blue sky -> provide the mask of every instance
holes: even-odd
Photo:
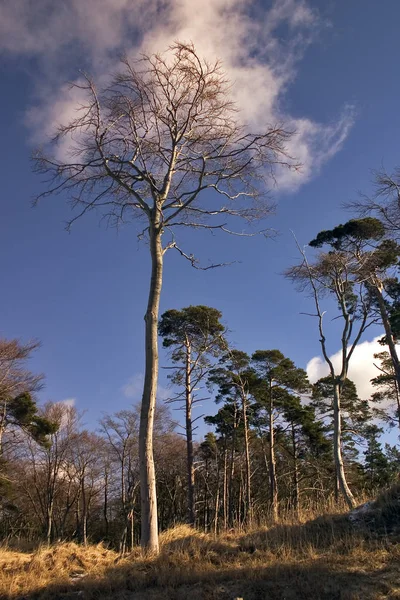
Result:
[[[52,126],[72,110],[64,82],[78,77],[82,67],[101,79],[112,69],[117,53],[124,47],[132,56],[145,48],[162,50],[174,39],[192,39],[201,53],[220,55],[229,76],[237,83],[237,99],[246,117],[252,124],[282,117],[298,131],[290,150],[303,161],[303,171],[295,180],[282,173],[271,196],[278,202],[277,214],[267,222],[280,233],[272,240],[187,232],[179,238],[185,249],[207,262],[241,261],[229,267],[204,272],[194,270],[177,255],[167,255],[161,310],[193,304],[208,304],[221,310],[236,345],[248,353],[260,348],[279,348],[302,367],[320,353],[315,322],[299,313],[310,305],[280,274],[298,257],[290,231],[294,230],[301,243],[306,243],[320,230],[349,218],[340,205],[371,189],[371,169],[384,165],[389,170],[399,162],[400,94],[398,35],[400,4],[395,0],[378,3],[371,0],[339,0],[323,3],[292,0],[252,3],[235,0],[206,1],[201,17],[192,15],[189,0],[172,0],[168,5],[168,19],[156,1],[100,0],[60,2],[60,12],[50,0],[27,3],[23,0],[6,0],[0,8],[0,73],[3,91],[0,102],[2,188],[0,198],[0,228],[2,291],[0,295],[0,334],[6,337],[39,338],[43,345],[31,362],[32,368],[47,374],[42,400],[75,398],[77,409],[86,411],[85,421],[93,426],[102,412],[119,410],[140,398],[140,375],[143,371],[143,317],[147,297],[149,260],[147,246],[138,242],[134,223],[117,231],[107,228],[92,214],[77,223],[69,234],[63,227],[70,214],[66,198],[50,198],[33,210],[29,202],[43,188],[39,177],[31,173],[30,156],[33,146],[45,142]],[[332,354],[337,350],[334,325],[329,324]],[[380,334],[378,329],[370,332],[368,341]],[[367,360],[365,370],[367,380],[372,367]],[[215,408],[203,406],[206,414]]]

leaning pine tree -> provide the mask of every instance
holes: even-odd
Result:
[[[232,222],[235,217],[251,222],[267,215],[271,208],[263,198],[266,177],[272,176],[275,164],[290,164],[284,147],[291,134],[279,124],[256,133],[249,132],[242,126],[239,113],[230,99],[230,87],[218,62],[208,63],[200,59],[192,45],[176,43],[163,55],[144,56],[138,61],[122,60],[120,70],[105,88],[99,90],[89,78],[85,77],[76,85],[87,99],[77,109],[76,118],[60,127],[53,143],[62,142],[69,150],[69,157],[59,159],[56,151],[51,155],[40,153],[35,154],[36,170],[52,181],[40,197],[64,192],[70,195],[75,213],[70,223],[91,210],[98,209],[113,223],[130,220],[140,221],[141,237],[147,237],[151,260],[150,288],[145,319],[145,373],[140,422],[141,544],[147,550],[158,552],[157,502],[153,450],[153,426],[158,376],[157,330],[164,258],[167,249],[175,249],[196,267],[196,259],[178,246],[175,236],[176,228],[219,229],[232,233]]]
[[[368,327],[377,321],[371,306],[371,299],[366,282],[358,277],[357,260],[352,253],[342,249],[333,249],[326,253],[320,252],[312,263],[309,262],[304,250],[299,247],[303,261],[287,270],[287,276],[298,285],[301,291],[308,291],[313,299],[315,312],[311,315],[317,318],[319,339],[323,357],[328,367],[333,391],[333,437],[334,455],[337,486],[350,508],[355,508],[356,502],[347,480],[342,451],[342,430],[343,412],[341,403],[344,389],[348,376],[351,359],[357,346]],[[328,295],[333,301],[333,306],[337,307],[333,318],[336,322],[336,338],[340,348],[339,354],[340,358],[339,366],[333,361],[328,348],[328,342],[324,326],[324,318],[326,311],[322,309],[322,302]]]

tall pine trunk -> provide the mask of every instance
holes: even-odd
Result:
[[[298,457],[298,453],[296,437],[296,433],[294,424],[292,421],[291,426],[292,443],[293,453],[293,507],[297,518],[299,518],[299,499],[300,495],[299,484],[299,474]]]
[[[224,531],[228,530],[227,529],[228,523],[228,472],[227,474],[228,466],[228,451],[226,443],[226,438],[224,441],[224,451],[223,474],[223,509]]]
[[[339,383],[335,380],[334,387],[334,407],[333,405],[334,413],[334,454],[336,477],[338,486],[344,498],[350,509],[353,509],[356,505],[354,497],[348,485],[345,473],[342,452],[342,434],[341,411],[340,396],[341,388]]]
[[[244,431],[245,453],[246,475],[246,508],[244,512],[244,519],[247,525],[251,525],[252,521],[252,509],[251,486],[251,465],[250,461],[249,438],[248,426],[247,411],[247,400],[246,396],[242,393],[242,407],[243,421]]]
[[[233,488],[235,468],[235,452],[236,440],[237,418],[237,407],[235,401],[234,408],[234,415],[233,428],[231,444],[230,466],[229,471],[228,496],[228,523],[231,528],[234,524],[234,499]]]
[[[217,535],[218,529],[218,518],[219,514],[220,496],[220,467],[219,454],[217,450],[215,459],[216,465],[216,492],[214,508],[214,535]],[[224,477],[226,472],[226,466],[225,464],[224,473]],[[224,495],[225,493],[225,484],[224,486]],[[224,510],[225,512],[225,505]],[[226,463],[226,457],[225,460]]]
[[[390,355],[393,366],[395,372],[395,376],[398,388],[400,389],[400,363],[392,330],[388,313],[386,308],[385,301],[382,294],[382,286],[376,284],[375,288],[376,296],[382,321],[385,331],[386,344],[388,345]]]
[[[163,253],[161,239],[161,229],[157,207],[154,207],[149,229],[151,260],[152,267],[147,309],[145,316],[145,374],[140,418],[139,437],[140,480],[141,500],[141,548],[147,552],[158,553],[159,549],[155,469],[153,451],[153,432],[158,376],[158,329],[159,305],[162,285],[163,263]]]
[[[191,371],[191,346],[189,341],[187,341],[186,348],[185,381],[186,421],[186,433],[187,455],[187,470],[188,492],[188,522],[191,526],[195,526],[195,482],[194,461],[193,442],[192,419]]]
[[[278,491],[276,469],[275,444],[274,429],[274,412],[272,392],[272,382],[270,383],[268,412],[269,422],[270,444],[269,468],[270,474],[270,483],[271,505],[271,510],[272,518],[275,523],[278,519]]]

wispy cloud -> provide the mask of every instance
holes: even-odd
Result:
[[[210,60],[219,57],[233,86],[232,90],[244,122],[257,129],[267,124],[281,122],[296,133],[289,146],[289,152],[304,165],[299,173],[291,173],[283,169],[278,171],[277,182],[281,189],[294,190],[317,174],[325,163],[340,150],[353,124],[354,112],[350,107],[338,108],[339,115],[329,124],[320,123],[308,118],[293,117],[284,107],[284,100],[288,87],[297,75],[299,63],[307,47],[324,25],[317,12],[304,0],[274,0],[269,7],[249,0],[204,0],[194,16],[193,0],[71,0],[67,3],[55,3],[51,0],[5,0],[0,6],[0,50],[10,55],[34,56],[44,73],[37,86],[38,94],[36,106],[28,111],[27,122],[32,129],[35,141],[46,139],[56,124],[69,119],[79,98],[67,91],[65,81],[73,70],[82,67],[98,78],[103,78],[115,67],[117,54],[122,50],[133,56],[146,52],[162,51],[175,40],[193,41],[199,53]]]
[[[68,407],[75,407],[76,403],[76,399],[74,398],[67,398],[57,402],[57,404],[62,404]]]
[[[130,399],[135,402],[140,400],[142,396],[143,391],[144,375],[143,373],[136,373],[121,387],[121,391],[126,398]],[[157,391],[157,400],[163,401],[168,400],[171,396],[171,391],[167,388],[160,384],[159,383]]]

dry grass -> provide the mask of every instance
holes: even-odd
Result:
[[[161,534],[161,554],[157,557],[142,558],[139,551],[123,558],[100,545],[84,548],[71,543],[40,549],[31,555],[5,550],[0,551],[0,598],[9,600],[63,598],[130,600],[201,600],[205,599],[282,600],[365,600],[400,599],[400,545],[386,536],[366,536],[362,528],[354,529],[345,516],[334,515],[322,517],[303,525],[289,523],[241,534],[225,534],[216,538],[193,530],[186,526],[180,526]],[[382,497],[377,503],[382,514],[390,504],[392,515],[397,496],[393,493],[386,502]]]

